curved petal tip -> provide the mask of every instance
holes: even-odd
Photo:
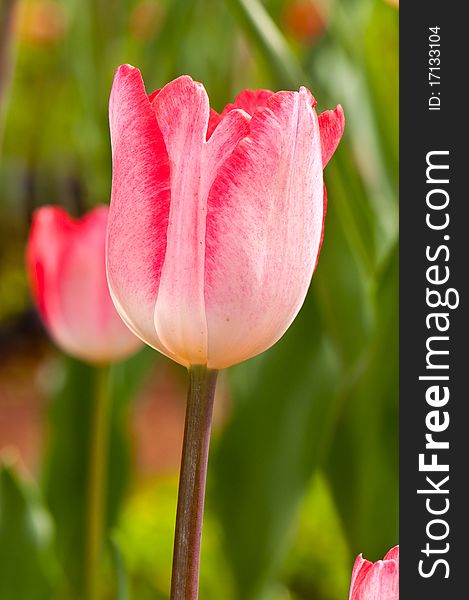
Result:
[[[334,153],[340,141],[344,131],[345,125],[345,116],[341,105],[338,104],[335,110],[328,110],[320,114],[318,118],[321,136],[321,143],[323,167],[325,167]]]

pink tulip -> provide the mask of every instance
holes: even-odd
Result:
[[[90,362],[103,363],[125,358],[136,350],[141,341],[133,335],[122,321],[113,306],[107,285],[105,267],[105,244],[108,210],[106,206],[97,207],[79,220],[73,220],[61,207],[47,206],[35,211],[28,242],[26,259],[34,296],[41,316],[52,338],[67,353]]]
[[[183,365],[203,364],[218,370],[264,352],[284,334],[303,304],[317,260],[322,240],[326,204],[322,170],[336,148],[343,132],[344,116],[340,106],[317,117],[314,98],[304,86],[297,92],[244,91],[220,114],[211,109],[204,86],[183,75],[148,97],[139,70],[125,64],[117,70],[110,99],[110,122],[113,157],[112,199],[108,231],[107,262],[109,287],[118,312],[134,332],[148,344]]]
[[[353,567],[349,597],[349,600],[398,600],[399,596],[399,546],[395,546],[386,555],[383,560],[380,560],[374,563],[364,559],[361,554],[357,558]]]

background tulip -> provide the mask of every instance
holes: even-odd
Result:
[[[124,64],[116,73],[110,100],[110,121],[113,155],[113,184],[108,236],[107,261],[110,290],[118,311],[134,332],[147,343],[183,365],[205,364],[212,369],[221,369],[255,356],[273,345],[288,328],[303,303],[316,264],[322,239],[325,211],[323,168],[336,148],[343,131],[344,119],[341,107],[316,117],[314,98],[305,87],[298,92],[243,91],[220,115],[210,108],[204,86],[183,75],[148,97],[139,70]]]
[[[89,425],[88,474],[84,571],[82,577],[86,600],[96,600],[99,596],[99,572],[106,518],[105,499],[107,480],[109,388],[109,363],[126,357],[136,351],[141,342],[124,324],[115,310],[109,294],[105,269],[105,246],[108,211],[107,206],[99,206],[78,220],[73,220],[61,207],[47,206],[35,211],[27,248],[27,263],[33,291],[42,318],[53,339],[67,353],[91,363],[96,363],[96,387]]]
[[[373,563],[364,559],[360,553],[356,560],[353,569],[350,589],[349,600],[398,600],[399,596],[399,546],[395,546],[385,555],[384,559]]]
[[[114,309],[108,290],[105,269],[105,236],[108,213],[106,205],[96,208],[80,219],[75,221],[61,207],[47,206],[35,211],[27,248],[27,264],[34,296],[43,321],[55,342],[67,353],[90,362],[103,363],[122,359],[135,351],[141,342],[126,327]]]

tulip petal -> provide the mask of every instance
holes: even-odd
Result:
[[[71,218],[61,207],[47,206],[34,213],[26,254],[26,260],[33,293],[41,316],[49,330],[60,346],[68,348],[73,344],[73,340],[69,334],[63,314],[57,283],[66,245],[73,227]]]
[[[214,110],[215,109],[210,108],[210,113],[208,126],[207,131],[207,136],[206,134],[207,141],[211,137],[214,131],[220,122],[222,117],[219,113]]]
[[[250,124],[250,134],[240,142],[218,173],[209,195],[207,219],[205,296],[208,330],[209,368],[222,368],[240,362],[265,350],[282,336],[298,312],[304,300],[316,262],[323,224],[323,185],[321,152],[318,119],[312,105],[312,95],[303,87],[299,93],[279,92],[268,99],[265,107],[256,110]]]
[[[327,190],[325,185],[324,183],[323,190],[323,220],[321,234],[318,251],[316,259],[315,269],[316,268],[319,260],[320,252],[321,254],[322,245],[324,240],[325,224],[327,209]]]
[[[344,113],[342,108],[339,104],[335,110],[328,110],[320,114],[318,118],[320,130],[323,167],[325,167],[335,151],[343,134],[345,123]]]
[[[394,546],[396,547],[391,548],[385,556],[383,560],[393,560],[399,563],[399,545]]]
[[[262,89],[257,90],[244,90],[238,95],[233,103],[227,105],[223,111],[222,118],[230,111],[234,109],[241,109],[251,116],[253,116],[257,109],[264,107],[269,99],[273,95],[273,91]]]
[[[360,587],[368,572],[372,567],[373,563],[363,558],[362,554],[357,556],[354,564],[352,572],[350,588],[349,596],[349,600],[355,600],[355,593]]]
[[[246,134],[248,117],[241,111],[233,111],[233,115],[221,122],[207,142],[207,134],[210,114],[208,97],[202,85],[193,81],[190,77],[183,76],[168,84],[154,100],[153,107],[164,139],[171,165],[171,201],[166,252],[154,316],[156,330],[163,343],[182,364],[207,364],[207,325],[205,311],[204,286],[207,197],[219,164],[227,158],[241,137]]]
[[[73,221],[67,237],[67,242],[58,271],[56,284],[58,291],[66,330],[74,346],[68,349],[72,354],[97,362],[119,359],[127,355],[141,344],[140,340],[134,336],[122,322],[113,305],[109,292],[106,276],[105,253],[105,234],[108,215],[108,206],[99,206],[77,221]]]
[[[108,208],[101,206],[91,211],[81,219],[73,220],[61,207],[47,206],[35,211],[27,249],[27,262],[33,289],[40,313],[49,332],[59,346],[69,354],[91,362],[107,362],[120,359],[137,349],[140,342],[123,323],[113,306],[107,285],[105,269],[105,238]]]
[[[138,69],[125,65],[117,69],[110,98],[110,122],[113,157],[113,172],[112,195],[108,228],[107,269],[110,290],[115,304],[121,316],[132,330],[147,343],[167,355],[171,355],[158,338],[154,326],[154,310],[166,249],[166,239],[170,207],[170,172],[169,161],[163,138]],[[152,97],[158,98],[162,91]]]
[[[399,565],[393,560],[381,560],[374,563],[360,582],[356,581],[355,586],[355,590],[352,596],[352,600],[398,600],[399,594]]]

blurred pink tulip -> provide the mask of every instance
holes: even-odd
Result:
[[[357,557],[353,569],[349,596],[349,600],[398,600],[399,596],[399,546],[395,546],[385,555],[384,559],[373,563],[364,559],[361,554]]]
[[[117,313],[110,298],[105,271],[105,241],[108,212],[107,206],[101,206],[91,211],[79,220],[73,220],[61,207],[47,206],[37,210],[34,215],[29,237],[26,256],[28,269],[33,292],[40,314],[51,336],[64,351],[74,356],[90,362],[105,363],[125,358],[137,350],[142,342],[130,332]]]
[[[139,70],[124,64],[116,72],[110,100],[110,122],[113,157],[113,180],[107,251],[108,282],[115,305],[131,329],[148,344],[183,365],[201,364],[217,370],[253,357],[273,345],[287,330],[303,304],[320,251],[325,213],[324,167],[337,147],[343,131],[344,117],[340,106],[317,117],[313,95],[304,86],[297,92],[244,91],[220,114],[211,109],[204,86],[183,75],[148,97]]]

